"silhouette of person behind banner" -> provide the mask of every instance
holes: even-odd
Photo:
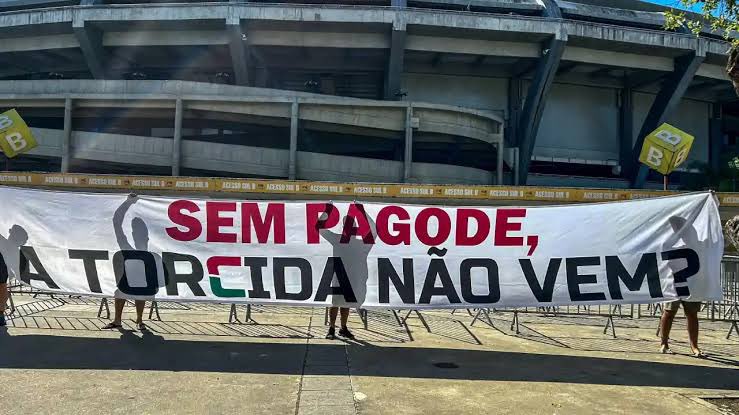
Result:
[[[368,256],[375,244],[364,243],[362,235],[350,236],[345,236],[340,233],[334,233],[327,229],[320,228],[317,223],[320,235],[333,246],[332,256],[334,260],[334,275],[331,285],[336,286],[339,269],[338,259],[343,267],[355,298],[356,307],[361,308],[366,299],[368,275],[368,267],[367,262]],[[329,329],[326,339],[335,339],[335,326],[337,315],[341,311],[341,327],[338,334],[343,337],[350,339],[355,339],[347,327],[349,309],[345,303],[352,300],[344,297],[342,302],[340,296],[334,294],[331,298],[333,306],[329,308]],[[372,235],[376,236],[376,228],[375,224],[365,211],[361,204],[355,206],[361,211],[368,222]],[[318,223],[320,223],[329,218],[332,213],[336,208],[330,203]],[[344,228],[348,229],[355,225],[355,219],[347,215],[343,220]],[[348,287],[344,287],[345,295]]]
[[[140,276],[142,280],[147,281],[147,287],[143,289],[136,289],[136,291],[143,291],[145,296],[149,296],[153,299],[160,286],[160,282],[158,277],[162,262],[160,255],[148,251],[149,241],[149,231],[145,222],[139,217],[134,217],[131,222],[132,234],[134,246],[130,244],[123,230],[123,222],[128,211],[138,200],[138,195],[131,194],[114,213],[113,220],[114,232],[123,257],[132,260],[121,263],[121,275],[117,275],[117,284],[118,288],[115,293],[115,316],[113,322],[103,327],[109,329],[120,329],[122,325],[122,313],[126,300],[122,298],[124,293],[121,287],[126,287],[126,291],[133,291],[130,285],[133,276]],[[129,273],[134,267],[132,263],[130,268],[125,264],[149,255],[153,256],[156,270],[156,284],[152,285],[146,276],[145,267],[143,272]],[[137,318],[136,323],[141,331],[146,328],[142,321],[143,313],[145,306],[145,300],[135,299]]]
[[[672,237],[668,239],[668,241],[665,245],[666,248],[675,248],[681,239],[687,247],[696,248],[704,243],[699,238],[696,229],[692,226],[688,225],[688,221],[686,219],[679,216],[671,216],[668,220],[674,233]]]
[[[673,322],[678,310],[682,306],[687,322],[687,328],[692,355],[702,358],[703,354],[698,345],[698,335],[699,331],[698,314],[701,306],[700,302],[682,300],[678,299],[664,304],[664,310],[661,317],[660,328],[660,335],[661,339],[660,352],[667,354],[672,354],[669,345],[669,337]],[[687,219],[679,216],[673,216],[668,219],[673,234],[666,241],[663,247],[663,251],[672,251],[687,248],[695,249],[700,251],[705,242],[700,240],[697,231]],[[685,269],[685,261],[669,260],[668,266],[673,276]],[[681,296],[688,292],[686,285],[687,281],[679,281],[675,278],[676,293]]]
[[[16,279],[20,279],[20,247],[24,246],[28,240],[28,235],[25,229],[18,225],[13,225],[9,230],[7,239],[0,234],[0,261],[4,262],[4,266],[0,266],[0,276],[4,275],[8,276],[12,274]]]
[[[14,225],[9,229],[7,239],[0,234],[0,326],[5,326],[5,321],[4,314],[9,295],[7,285],[8,280],[11,275],[16,279],[20,279],[20,248],[28,242],[28,235],[25,229],[18,225]]]
[[[361,235],[351,236],[346,240],[342,242],[342,234],[333,232],[327,229],[320,229],[320,234],[325,240],[331,244],[333,249],[332,256],[340,259],[343,264],[356,299],[356,307],[361,308],[366,299],[368,275],[369,273],[367,261],[370,252],[375,244],[368,244],[364,242]],[[345,216],[343,221],[338,222],[348,228],[356,224],[353,217]],[[376,227],[374,221],[365,213],[368,222],[373,236],[376,236]],[[335,208],[333,205],[328,205],[326,214],[330,215]],[[341,304],[337,296],[332,296],[332,304]],[[336,286],[337,280],[335,275],[331,285]],[[363,205],[357,205],[363,213],[364,211]]]

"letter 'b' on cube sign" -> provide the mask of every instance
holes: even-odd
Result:
[[[7,157],[12,158],[19,154],[29,151],[38,145],[29,128],[14,108],[4,113],[0,114],[0,147]]]
[[[639,160],[642,163],[664,175],[668,174],[683,163],[687,158],[695,137],[666,123],[664,123],[654,131],[645,137],[644,144],[641,151]]]

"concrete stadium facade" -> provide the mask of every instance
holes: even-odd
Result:
[[[17,108],[36,133],[40,147],[6,164],[11,170],[107,173],[230,176],[349,181],[478,184],[520,184],[627,188],[660,186],[636,161],[641,138],[663,122],[669,122],[697,137],[689,159],[717,166],[723,153],[735,151],[739,112],[734,91],[723,70],[729,44],[707,32],[703,37],[663,30],[664,16],[659,6],[628,0],[586,0],[582,2],[513,0],[340,1],[318,4],[244,2],[139,4],[83,0],[82,4],[52,0],[0,0],[0,108]],[[676,184],[690,170],[675,175]]]

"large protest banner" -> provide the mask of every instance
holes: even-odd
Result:
[[[204,200],[119,194],[95,194],[0,187],[0,253],[14,277],[36,288],[59,293],[167,300],[304,305],[342,305],[379,308],[497,307],[658,302],[673,299],[720,300],[719,269],[724,243],[716,199],[710,192],[622,202],[521,208],[501,207],[452,207],[350,202],[303,202]]]

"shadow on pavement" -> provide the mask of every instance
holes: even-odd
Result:
[[[533,342],[574,350],[588,352],[605,352],[653,355],[658,353],[659,340],[655,332],[659,320],[651,319],[645,321],[633,320],[616,320],[617,338],[613,338],[607,333],[602,332],[603,326],[592,325],[593,318],[590,323],[576,324],[580,326],[589,326],[598,330],[589,333],[560,330],[555,334],[545,334],[541,329],[546,329],[547,325],[564,326],[573,324],[561,318],[553,318],[549,321],[538,316],[534,318],[519,322],[519,333],[498,329],[501,334]],[[701,341],[702,350],[707,353],[707,359],[719,363],[739,367],[739,343],[734,340],[725,338],[726,323],[705,321],[700,323]],[[677,345],[687,355],[690,349],[684,334],[686,330],[684,320],[676,320],[673,326],[674,332],[678,332],[681,339],[671,339],[671,345]],[[491,317],[495,326],[506,327],[511,322],[495,317]],[[648,331],[636,332],[632,329],[640,329]],[[583,320],[574,318],[574,323]],[[483,324],[478,327],[490,328]],[[682,353],[674,347],[674,351]]]
[[[213,322],[173,321],[163,321],[147,320],[146,324],[152,332],[160,334],[179,335],[218,336],[223,337],[228,336],[293,339],[298,338],[312,338],[307,328],[294,327],[277,324],[237,324]],[[77,317],[63,317],[40,315],[33,316],[27,315],[9,320],[9,325],[18,328],[25,328],[76,331],[100,331],[100,327],[104,326],[109,321],[101,318]],[[131,320],[123,320],[124,329],[131,330],[136,328]]]
[[[352,375],[397,378],[480,380],[493,381],[555,382],[585,384],[648,386],[711,389],[739,389],[739,369],[606,358],[439,348],[378,347],[369,345],[337,345],[311,344],[311,353],[344,354],[346,346],[351,360]],[[123,331],[120,339],[113,339],[32,335],[12,336],[0,329],[0,368],[25,369],[49,369],[146,370],[277,374],[301,375],[307,344],[166,340],[153,333],[144,333],[142,338],[129,331]],[[443,369],[433,365],[444,362],[456,365],[458,369]],[[316,366],[311,374],[325,374],[322,367]]]

